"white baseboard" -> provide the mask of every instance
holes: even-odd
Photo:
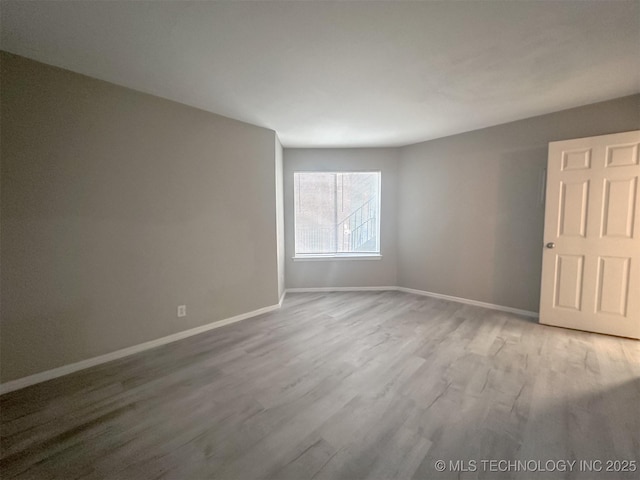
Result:
[[[408,293],[436,298],[485,308],[495,310],[507,312],[534,318],[538,318],[539,314],[536,312],[524,310],[506,306],[498,305],[490,303],[469,299],[442,294],[402,287],[395,287],[396,290]]]
[[[293,288],[289,288],[285,291],[288,293],[302,293],[325,292],[338,292],[361,291],[393,291],[398,289],[398,287],[392,286],[371,286],[367,287],[325,287]]]
[[[45,371],[0,384],[0,395],[59,377],[97,365],[128,356],[167,344],[214,329],[279,309],[286,294],[286,290],[278,304],[261,308],[256,310],[225,319],[217,321],[157,339],[84,360]]]

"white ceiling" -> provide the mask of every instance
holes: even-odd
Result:
[[[149,1],[97,2],[1,2],[3,50],[275,130],[285,146],[388,146],[403,145],[640,92],[640,1],[596,1],[344,2]]]

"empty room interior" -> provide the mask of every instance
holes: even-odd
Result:
[[[0,1],[0,478],[5,479],[344,479],[638,479],[640,464],[640,0],[486,1]]]

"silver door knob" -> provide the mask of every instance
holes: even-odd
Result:
[[[546,248],[551,249],[555,248],[555,243],[551,242],[550,242],[546,244]]]

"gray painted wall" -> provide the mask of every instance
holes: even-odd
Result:
[[[286,282],[288,288],[319,287],[379,286],[391,286],[397,284],[397,232],[396,223],[397,175],[400,151],[396,148],[367,148],[363,149],[284,149],[284,172],[286,252]],[[380,170],[382,178],[381,195],[381,248],[382,260],[345,260],[293,261],[294,250],[293,200],[293,173],[306,170],[328,171],[341,170]]]
[[[127,347],[278,302],[276,207],[276,184],[275,133],[270,131],[5,53],[1,55],[1,168],[1,381],[7,381]],[[187,304],[187,318],[176,318],[176,306]]]
[[[405,147],[401,151],[398,204],[398,279],[401,286],[476,300],[538,312],[543,234],[544,206],[540,200],[542,171],[546,167],[548,142],[640,129],[640,94],[610,101],[541,116]]]

